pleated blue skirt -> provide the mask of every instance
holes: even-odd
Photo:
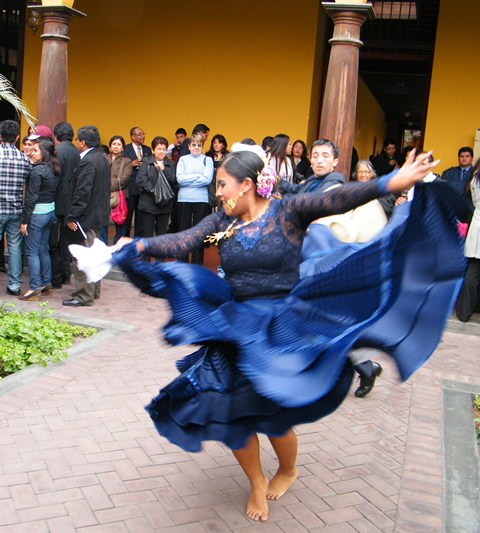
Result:
[[[167,299],[172,310],[172,317],[164,329],[165,338],[171,345],[192,344],[200,346],[199,350],[178,362],[179,377],[164,387],[146,408],[160,434],[187,451],[199,451],[204,440],[220,441],[233,449],[242,448],[253,433],[281,436],[292,426],[317,420],[335,410],[348,392],[354,372],[348,358],[350,350],[359,347],[375,347],[391,355],[396,362],[401,379],[405,380],[428,359],[437,346],[457,296],[465,269],[462,242],[457,233],[455,211],[457,197],[446,184],[434,183],[417,187],[414,201],[397,209],[392,219],[377,237],[364,244],[339,243],[322,225],[311,225],[304,242],[301,279],[286,297],[275,300],[256,299],[238,303],[226,282],[205,268],[180,262],[146,263],[136,252],[134,244],[128,245],[114,255],[114,259],[134,284],[147,294]]]

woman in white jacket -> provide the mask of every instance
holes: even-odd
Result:
[[[480,277],[480,176],[479,161],[476,165],[477,169],[473,175],[470,184],[471,195],[475,210],[470,224],[465,243],[465,255],[468,260],[468,266],[463,285],[457,304],[456,310],[457,318],[463,322],[467,322],[471,317],[477,307],[477,302],[479,297]]]

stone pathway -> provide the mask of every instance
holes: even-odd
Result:
[[[69,296],[70,286],[54,291],[50,303],[56,310],[75,321],[99,324],[106,328],[70,361],[21,381],[8,391],[9,378],[0,384],[0,448],[0,532],[116,533],[179,532],[184,533],[257,531],[294,533],[303,531],[328,533],[371,532],[441,532],[445,522],[444,505],[443,393],[445,381],[462,382],[468,391],[480,389],[478,366],[480,320],[464,325],[453,319],[431,361],[406,383],[399,384],[395,368],[387,356],[378,358],[385,370],[367,399],[355,399],[352,393],[337,412],[317,423],[298,427],[300,476],[291,489],[279,502],[271,502],[270,520],[263,525],[250,521],[243,514],[248,495],[248,482],[227,448],[210,442],[200,454],[187,454],[157,435],[143,407],[163,384],[175,377],[174,360],[189,352],[189,348],[172,348],[164,344],[158,331],[169,315],[165,302],[144,296],[127,283],[105,280],[101,299],[93,306],[71,310],[60,305]],[[271,475],[276,469],[276,462],[265,438],[261,439],[264,464]],[[17,306],[31,308],[37,304],[30,302]],[[3,295],[2,302],[19,300]]]

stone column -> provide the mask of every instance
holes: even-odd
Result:
[[[86,15],[70,7],[60,6],[43,6],[33,5],[28,8],[41,13],[43,21],[43,33],[41,37],[43,41],[38,90],[37,115],[38,123],[49,126],[53,130],[54,126],[59,122],[67,120],[68,56],[68,43],[71,39],[68,35],[69,25],[73,15],[84,17]]]
[[[349,180],[352,149],[354,136],[358,80],[359,49],[363,44],[360,38],[360,29],[367,18],[372,18],[375,16],[372,4],[342,1],[337,0],[336,3],[321,2],[323,6],[334,23],[333,37],[328,41],[332,48],[329,61],[319,130],[320,138],[326,138],[332,140],[338,145],[340,154],[337,170],[345,175]]]

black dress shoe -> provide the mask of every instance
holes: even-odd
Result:
[[[63,305],[68,306],[74,307],[85,306],[90,306],[93,304],[90,302],[82,302],[78,300],[75,298],[70,298],[72,299],[64,300],[62,303]]]
[[[381,375],[383,369],[379,363],[373,362],[372,365],[372,375],[369,377],[360,376],[360,385],[357,389],[354,394],[356,397],[361,398],[365,397],[373,389],[375,382],[376,378]]]
[[[7,271],[6,266],[4,265],[0,265],[0,272],[2,272],[6,273]]]
[[[21,290],[20,289],[16,290],[11,290],[8,286],[6,289],[6,294],[14,296],[19,296],[21,294]]]

